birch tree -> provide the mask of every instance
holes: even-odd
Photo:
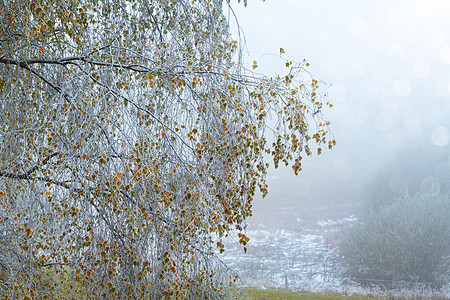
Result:
[[[306,64],[283,60],[287,73],[270,77],[255,73],[258,64],[247,70],[243,63],[241,42],[231,37],[230,19],[224,17],[232,10],[230,3],[218,0],[1,0],[0,35],[0,293],[3,298],[45,299],[64,298],[107,299],[218,298],[230,291],[227,286],[235,280],[214,254],[224,250],[221,238],[233,233],[246,251],[245,221],[252,213],[252,201],[259,190],[264,197],[268,192],[265,177],[271,156],[275,167],[282,163],[291,166],[296,175],[301,169],[301,157],[335,145],[321,110],[327,105],[321,83],[305,70]]]

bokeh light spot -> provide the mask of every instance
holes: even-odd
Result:
[[[401,79],[396,80],[393,85],[393,89],[394,93],[398,96],[406,96],[410,94],[411,92],[412,87],[410,82],[408,79],[404,78],[399,78]]]
[[[385,93],[380,99],[381,104],[384,110],[394,111],[400,108],[401,106],[399,99],[393,92],[388,92],[390,93]]]
[[[447,40],[446,36],[444,33],[440,32],[436,32],[432,34],[431,39],[431,46],[434,48],[436,48],[440,46],[446,42]]]
[[[450,64],[450,46],[446,45],[442,47],[439,52],[439,59],[445,64]]]
[[[419,136],[422,132],[422,128],[421,119],[416,117],[412,117],[407,119],[403,122],[403,129],[406,135],[410,137],[415,137]]]
[[[433,130],[431,138],[432,143],[437,146],[446,146],[449,142],[449,134],[447,128],[443,126],[439,126]]]
[[[443,78],[437,82],[437,91],[438,95],[444,98],[449,98],[450,96],[450,78]]]
[[[422,193],[426,195],[435,195],[439,193],[440,189],[440,182],[438,178],[433,176],[430,176],[425,178],[421,181],[420,188]]]
[[[414,75],[419,78],[424,79],[432,75],[432,70],[429,64],[429,63],[424,60],[420,60],[418,61],[417,61],[414,67]]]
[[[394,45],[389,48],[389,54],[393,56],[396,56],[403,59],[406,58],[406,51],[403,46],[398,45]]]

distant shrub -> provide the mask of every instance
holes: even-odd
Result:
[[[418,192],[429,193],[450,192],[450,147],[439,147],[431,144],[426,141],[421,140],[417,142],[409,144],[395,153],[391,158],[386,161],[366,186],[366,196],[362,204],[364,211],[380,210],[383,206],[391,204],[402,196],[413,196]]]
[[[434,287],[440,287],[450,280],[450,195],[445,193],[430,195],[417,194],[413,197],[407,196],[368,214],[344,233],[339,245],[339,252],[340,260],[344,270],[344,275],[358,282],[363,283],[370,279],[372,283],[388,284],[401,281],[419,283],[425,283]]]

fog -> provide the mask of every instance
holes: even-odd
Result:
[[[303,172],[298,177],[290,176],[290,169],[273,170],[269,175],[271,191],[267,200],[255,202],[255,210],[269,202],[272,209],[277,208],[280,197],[278,190],[288,190],[292,197],[299,185],[310,190],[317,191],[332,181],[358,181],[374,172],[394,153],[406,145],[419,141],[445,147],[449,141],[447,116],[450,111],[450,2],[441,0],[413,1],[320,1],[277,0],[273,1],[251,1],[246,8],[234,5],[235,13],[245,36],[247,65],[257,59],[261,72],[270,75],[278,71],[280,61],[270,54],[277,54],[281,46],[287,51],[284,57],[298,61],[305,59],[311,64],[309,70],[328,84],[329,99],[335,106],[324,111],[332,124],[331,128],[336,138],[337,146],[331,151],[324,151],[323,156],[306,158]]]
[[[309,1],[293,0],[267,0],[266,2],[249,1],[248,6],[234,5],[234,10],[245,37],[245,60],[250,68],[252,60],[257,60],[260,72],[270,75],[277,72],[280,62],[277,55],[281,46],[286,52],[283,57],[297,61],[307,60],[310,64],[309,70],[329,85],[329,100],[335,107],[323,111],[330,121],[337,143],[334,149],[304,160],[303,171],[296,178],[289,168],[272,169],[268,176],[269,194],[265,199],[256,198],[254,202],[254,215],[249,223],[249,230],[253,230],[256,236],[262,232],[289,230],[296,232],[313,228],[321,228],[322,222],[352,218],[360,212],[361,204],[367,196],[368,184],[387,164],[391,164],[406,149],[417,145],[445,150],[449,148],[450,77],[450,2],[443,0],[344,1],[324,0]],[[429,191],[437,178],[426,174],[418,180],[423,193]],[[392,193],[402,194],[402,178],[392,177],[387,179]],[[270,281],[273,286],[282,285],[286,282],[274,280]],[[446,157],[444,169],[448,172],[450,160]],[[273,278],[284,277],[273,271]],[[259,282],[253,277],[253,282],[266,283],[262,278]],[[258,259],[256,253],[252,262]],[[280,273],[286,274],[288,268]]]

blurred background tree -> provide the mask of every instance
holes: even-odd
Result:
[[[449,195],[450,181],[449,148],[437,146],[421,141],[396,152],[392,159],[384,164],[380,171],[367,185],[367,198],[363,200],[361,211],[356,222],[343,234],[339,246],[339,253],[344,276],[361,283],[368,282],[392,287],[396,282],[423,283],[436,287],[440,287],[448,282],[450,274],[450,199]]]
[[[362,209],[366,212],[374,210],[377,211],[383,207],[396,201],[401,196],[413,196],[419,192],[429,194],[450,191],[450,147],[443,147],[434,145],[426,140],[422,139],[415,141],[411,141],[408,145],[393,153],[389,159],[381,166],[376,174],[368,182],[366,186],[366,196],[362,202]]]

